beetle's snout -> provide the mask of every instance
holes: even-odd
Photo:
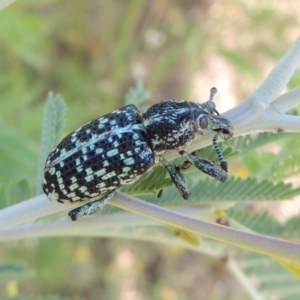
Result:
[[[223,140],[227,140],[231,138],[232,138],[234,131],[233,127],[230,121],[229,120],[222,117],[218,117],[218,121],[212,130],[218,132],[221,139],[222,138]]]
[[[221,123],[221,126],[212,130],[218,132],[220,137],[225,140],[229,139],[233,136],[234,132],[233,126],[232,125],[227,119],[223,119]],[[224,122],[225,121],[227,122]],[[225,123],[227,124],[224,124]]]
[[[218,132],[220,137],[225,140],[229,139],[233,136],[234,132],[234,129],[232,123],[227,119],[223,117],[219,116],[209,115],[205,115],[205,117],[201,116],[203,117],[199,120],[200,127],[203,129],[206,129]]]

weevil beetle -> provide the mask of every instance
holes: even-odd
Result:
[[[217,143],[218,136],[226,140],[233,136],[233,127],[229,120],[220,116],[215,107],[213,98],[217,91],[216,88],[211,88],[209,100],[202,104],[191,102],[168,99],[154,105],[143,114],[133,105],[129,105],[114,111],[86,124],[65,137],[54,149],[49,155],[45,165],[42,189],[49,199],[63,203],[67,201],[74,202],[87,200],[91,201],[69,212],[69,216],[74,221],[85,215],[93,214],[104,207],[122,185],[134,182],[142,175],[149,171],[159,162],[165,166],[174,184],[184,199],[189,198],[191,194],[180,171],[193,164],[200,170],[222,182],[228,178],[227,171],[227,163],[223,156]],[[216,134],[213,139],[213,144],[219,158],[221,168],[206,159],[202,159],[185,151],[186,147],[192,142],[195,137],[203,134],[203,130],[214,130]],[[160,155],[170,151],[178,151],[186,160],[184,168],[174,166]],[[99,198],[103,193],[103,197]]]

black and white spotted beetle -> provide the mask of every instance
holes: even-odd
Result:
[[[217,143],[218,136],[226,140],[233,136],[233,127],[229,120],[220,116],[212,99],[218,90],[212,87],[209,100],[202,104],[184,101],[178,101],[171,99],[166,100],[152,106],[143,114],[132,104],[112,112],[77,129],[62,140],[50,154],[46,162],[42,187],[48,198],[62,203],[66,201],[75,202],[91,199],[91,201],[69,212],[71,219],[76,220],[85,215],[93,214],[104,207],[122,185],[134,182],[142,175],[149,171],[159,162],[165,166],[173,182],[184,199],[189,198],[191,194],[180,171],[192,164],[205,173],[223,182],[227,179],[227,163],[224,158]],[[192,142],[195,137],[203,134],[203,130],[212,130],[217,132],[213,139],[213,144],[220,161],[221,169],[208,160],[199,158],[185,151],[186,147]],[[165,159],[161,155],[170,151],[178,151],[186,160],[184,168],[173,166]],[[99,199],[100,194],[105,195]]]

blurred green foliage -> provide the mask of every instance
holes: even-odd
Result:
[[[206,100],[211,85],[219,84],[220,97],[224,103],[229,96],[240,101],[259,85],[276,62],[294,41],[298,33],[294,28],[298,21],[295,14],[300,8],[297,1],[283,4],[275,1],[184,1],[152,1],[44,0],[37,1],[24,0],[17,1],[0,12],[0,185],[14,189],[16,194],[21,190],[32,194],[38,167],[39,145],[45,101],[49,92],[60,93],[68,104],[65,133],[124,104],[126,91],[141,79],[152,96],[148,104],[168,98]],[[18,266],[20,260],[27,262],[26,279],[18,279],[20,292],[26,295],[58,295],[88,299],[119,299],[127,284],[143,299],[245,299],[244,293],[218,261],[179,249],[139,242],[135,244],[129,242],[79,238],[52,239],[13,242],[1,245],[0,252],[1,261],[13,261]],[[0,297],[6,295],[7,281],[0,281]],[[123,266],[124,254],[130,263]],[[30,186],[16,181],[26,179]],[[292,84],[296,86],[300,79],[294,78]],[[199,90],[201,96],[194,91]]]

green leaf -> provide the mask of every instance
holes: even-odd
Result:
[[[251,213],[246,211],[242,211],[232,207],[226,211],[228,217],[234,220],[252,231],[262,234],[270,235],[275,236],[281,236],[283,230],[283,226],[279,222],[274,219],[267,213]]]
[[[300,239],[300,230],[299,232],[300,224],[300,215],[293,217],[288,220],[283,224],[282,229],[282,236],[289,237],[293,239]]]
[[[274,159],[275,154],[267,152],[268,153],[256,153],[256,151],[250,151],[248,152],[243,154],[241,158],[244,165],[247,169],[251,177],[252,176],[257,176],[261,171],[262,170]],[[269,178],[268,176],[266,179]]]
[[[217,203],[221,204],[236,203],[246,204],[263,201],[277,201],[291,199],[300,194],[300,188],[293,188],[291,184],[280,182],[276,184],[266,180],[260,181],[255,178],[240,178],[230,177],[225,183],[221,183],[214,179],[206,176],[198,171],[199,175],[195,176],[195,171],[186,175],[186,181],[193,195],[187,201],[188,204],[198,204]],[[178,205],[185,204],[179,193],[169,178],[163,179],[166,171],[160,166],[144,176],[134,184],[122,187],[121,191],[128,194],[139,197],[147,201],[164,206]],[[111,207],[105,209],[105,213],[113,213],[121,210]],[[150,194],[157,194],[160,189],[164,189],[162,197],[158,198],[154,196],[150,196]]]
[[[29,185],[28,181],[24,180],[20,180],[20,181],[7,184],[4,185],[0,187],[0,209],[4,208],[30,198],[32,195],[32,190]]]
[[[130,104],[139,105],[140,104],[151,97],[151,94],[147,89],[146,90],[142,81],[137,81],[136,85],[133,87],[131,87],[125,96],[125,103],[126,105]]]
[[[254,178],[246,178],[246,179],[231,177],[224,183],[221,183],[214,179],[203,175],[195,176],[193,173],[186,176],[186,180],[192,192],[192,197],[187,201],[194,203],[228,202],[249,203],[260,201],[274,201],[291,199],[300,193],[300,188],[294,190],[291,184],[286,184],[282,182],[275,184],[267,180],[259,181]],[[176,203],[180,203],[182,200],[174,186],[165,190],[163,197],[155,202],[161,202],[166,201],[166,204]]]
[[[19,295],[15,297],[10,297],[8,296],[1,299],[6,300],[82,300],[84,299],[78,296],[67,297],[61,296],[52,295],[40,296],[25,296]]]
[[[289,138],[295,139],[298,138],[298,135],[294,133],[261,133],[257,135],[248,135],[236,138],[226,141],[227,146],[231,146],[235,149],[243,153],[245,153],[249,151],[257,149],[257,148],[272,142]]]
[[[166,178],[167,171],[165,170],[167,169],[162,166],[158,166],[152,170],[144,175],[143,175],[141,179],[132,184],[128,185],[124,185],[121,189],[122,192],[132,195],[136,196],[138,195],[153,194],[157,195],[158,192],[162,189],[172,184],[171,180],[168,178]]]
[[[65,125],[64,117],[65,115],[66,105],[63,99],[60,95],[54,95],[51,91],[47,98],[44,112],[44,116],[42,133],[41,140],[41,148],[38,169],[36,184],[36,196],[42,192],[41,187],[41,183],[43,171],[47,157],[49,153],[60,140],[62,131]]]
[[[0,118],[0,128],[1,126],[0,135],[0,183],[6,184],[11,181],[19,180],[21,178],[25,178],[31,182],[35,180],[36,174],[36,167],[37,155],[36,151],[37,145],[33,140],[19,129],[15,128],[11,126]]]
[[[300,292],[300,288],[299,279],[295,277],[295,276],[288,272],[272,259],[269,257],[261,255],[253,252],[249,252],[244,255],[244,260],[242,264],[243,269],[248,276],[254,278],[258,285],[257,289],[264,294],[268,294],[268,299],[274,298],[278,299],[287,300],[299,299]]]
[[[196,151],[196,154],[198,157],[207,159],[217,164],[219,164],[219,159],[216,151],[213,145],[211,145]],[[225,159],[238,154],[241,152],[235,150],[231,145],[227,145],[226,143],[222,142],[220,142],[219,145],[221,151]]]
[[[259,179],[267,178],[271,179],[277,182],[291,177],[300,175],[300,167],[299,160],[300,150],[299,152],[300,146],[300,142],[299,135],[296,139],[294,136],[290,136],[282,142],[283,145],[278,153],[272,157],[273,159],[268,161],[260,171],[257,175]]]
[[[243,153],[241,157],[243,162],[250,174],[261,180],[266,179],[278,182],[294,176],[298,176],[300,173],[299,154],[300,144],[300,140],[296,134],[292,133],[281,133],[277,134],[271,133],[263,133],[253,137],[249,135],[244,137],[237,138],[230,141],[226,141],[227,145],[231,145],[235,149]],[[276,151],[273,151],[274,147],[272,147],[273,152],[268,151],[258,152],[258,148],[272,142],[277,142]]]
[[[1,283],[9,281],[13,279],[14,280],[18,280],[30,277],[32,277],[33,273],[28,267],[27,265],[21,262],[7,262],[3,263],[0,263],[0,279]]]

